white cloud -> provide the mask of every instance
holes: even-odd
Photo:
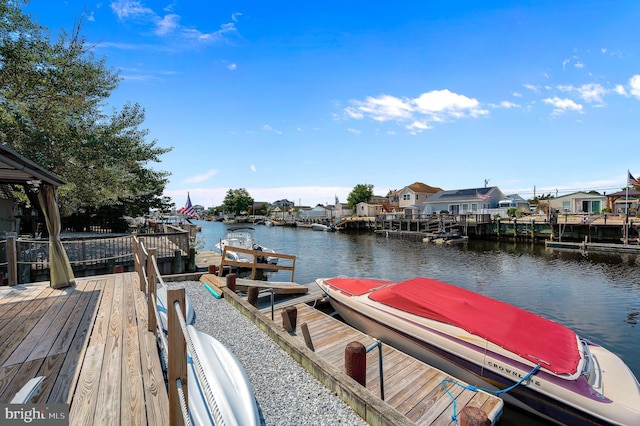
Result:
[[[232,70],[230,71],[235,71],[237,69],[237,65],[236,63],[232,63],[227,65],[227,69]]]
[[[521,106],[515,103],[513,103],[509,101],[502,101],[498,104],[489,104],[490,107],[495,108],[502,108],[506,109],[517,108],[521,108]]]
[[[377,97],[369,96],[362,101],[353,99],[350,106],[344,109],[347,116],[353,119],[362,119],[367,117],[379,122],[392,121],[400,123],[411,123],[404,126],[413,133],[431,128],[430,122],[444,122],[450,120],[470,117],[475,118],[489,114],[489,112],[481,107],[478,100],[443,89],[423,93],[416,98],[400,98],[388,95],[381,95]]]
[[[595,83],[588,83],[581,86],[577,87],[570,85],[565,85],[557,86],[558,89],[564,92],[574,93],[576,94],[585,101],[591,103],[604,103],[603,98],[608,92],[602,85]]]
[[[565,59],[564,61],[563,59],[562,66],[563,70],[566,70],[566,65],[570,63],[570,60],[569,59]]]
[[[615,86],[614,91],[617,94],[624,96],[628,96],[628,94],[626,90],[623,85],[619,84]]]
[[[629,82],[631,95],[636,96],[634,97],[640,98],[640,74],[637,74],[632,77],[631,78]]]
[[[180,17],[174,14],[169,14],[164,16],[164,18],[160,19],[156,22],[156,28],[155,33],[158,35],[165,35],[172,32],[179,27],[179,23]]]
[[[218,173],[216,169],[211,169],[204,174],[193,176],[188,178],[183,181],[185,183],[197,183],[205,181],[214,176]]]
[[[186,27],[180,24],[180,16],[176,14],[170,13],[162,17],[154,12],[151,8],[144,6],[139,0],[117,0],[111,2],[110,6],[113,12],[117,15],[119,20],[133,20],[142,24],[153,25],[155,28],[153,32],[159,36],[166,36],[179,34],[184,40],[200,42],[214,42],[220,40],[228,33],[236,32],[235,23],[240,13],[233,14],[231,18],[233,21],[220,26],[220,29],[212,32],[203,32],[197,29]],[[163,10],[169,11],[173,8],[170,7]]]
[[[582,112],[583,106],[574,102],[573,100],[565,98],[566,99],[561,99],[557,97],[547,98],[542,100],[543,103],[548,104],[554,107],[553,115],[560,115],[568,111],[575,111]]]
[[[361,130],[360,130],[353,128],[349,128],[346,130],[350,133],[355,134],[360,134],[362,133]]]
[[[121,20],[128,18],[136,19],[140,17],[147,16],[151,16],[155,15],[153,11],[149,8],[143,6],[139,1],[131,0],[120,0],[111,2],[110,6],[113,11],[118,17]]]
[[[256,167],[253,163],[252,165],[251,163],[250,168],[252,172],[256,172]]]
[[[576,62],[574,65],[575,68],[581,69],[585,67],[586,65],[584,63],[580,62]]]
[[[282,131],[274,129],[269,125],[267,124],[263,126],[262,130],[266,132],[272,132],[278,134],[282,134]]]

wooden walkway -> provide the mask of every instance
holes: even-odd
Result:
[[[138,289],[138,277],[133,273],[125,273],[76,279],[75,287],[57,290],[49,287],[48,282],[0,288],[0,403],[7,403],[29,379],[42,375],[46,376],[40,394],[33,403],[70,403],[70,425],[104,424],[151,425],[168,424],[168,399],[154,335],[147,331],[147,307],[144,294]]]
[[[417,425],[453,425],[453,401],[441,386],[443,379],[458,380],[383,343],[383,367],[384,401]],[[335,367],[344,370],[345,348],[350,342],[361,342],[366,348],[376,341],[373,338],[323,313],[304,304],[296,305],[298,330],[301,324],[306,323],[313,343],[315,353]],[[447,383],[446,387],[456,400],[458,414],[466,406],[478,407],[486,413],[489,419],[495,420],[502,414],[503,400],[486,392],[475,392]],[[367,353],[367,379],[366,388],[380,397],[380,382],[378,356],[378,348]],[[303,339],[302,332],[298,336]]]

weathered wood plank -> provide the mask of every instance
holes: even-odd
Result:
[[[113,289],[113,297],[109,321],[108,336],[119,337],[122,335],[123,325],[124,299],[124,290],[122,274],[117,274],[109,277],[108,283],[112,283]]]
[[[118,423],[114,417],[119,416],[121,405],[122,361],[122,335],[108,335],[104,349],[105,352],[101,369],[100,385],[98,389],[96,407],[93,424],[102,425]]]
[[[122,280],[122,284],[124,292],[124,312],[123,325],[123,329],[126,330],[130,327],[133,327],[137,325],[136,318],[136,308],[135,304],[134,291],[136,292],[140,291],[138,289],[133,287],[132,278],[133,274],[119,274]]]
[[[141,366],[141,358],[138,331],[137,325],[127,327],[124,331],[122,367],[122,389],[120,419],[121,425],[143,425],[147,424],[144,393]],[[132,303],[133,294],[130,293]],[[131,283],[125,285],[130,287]]]
[[[90,346],[95,344],[102,345],[106,342],[113,298],[113,281],[101,280],[100,284],[103,288],[99,306],[92,330],[89,343]]]
[[[45,357],[51,349],[61,333],[69,333],[74,334],[78,324],[67,320],[72,316],[77,305],[79,309],[84,310],[85,306],[79,306],[78,303],[88,282],[81,280],[71,292],[67,299],[53,319],[46,327],[43,334],[37,342],[36,346],[32,348],[26,360],[31,360]]]
[[[147,419],[149,425],[165,425],[169,424],[169,409],[168,396],[158,355],[156,339],[152,333],[148,332],[146,326],[138,325],[139,329],[138,331],[140,347],[141,365],[144,385],[145,403],[147,411]]]
[[[0,368],[0,395],[3,395],[5,391],[10,385],[13,379],[17,373],[21,365],[19,363],[14,365],[8,366]],[[6,403],[10,401],[10,398],[7,402],[0,397],[0,403]]]
[[[88,425],[95,424],[94,417],[96,409],[96,405],[100,382],[103,358],[105,353],[105,345],[99,344],[95,344],[88,347],[83,361],[81,373],[71,402],[70,411],[70,425]]]
[[[32,310],[52,293],[54,289],[45,285],[30,285],[28,286],[10,287],[6,291],[4,287],[0,293],[0,338],[4,339],[4,332],[6,324],[13,320],[25,310]]]
[[[66,353],[71,345],[72,341],[82,324],[81,320],[87,309],[91,309],[91,304],[90,302],[95,292],[96,281],[91,281],[87,282],[83,288],[77,303],[70,315],[69,315],[58,336],[54,342],[48,354],[51,355],[62,353]]]
[[[71,398],[75,389],[83,365],[82,360],[84,359],[94,321],[100,302],[103,287],[98,280],[92,281],[95,286],[83,315],[79,321],[77,330],[70,345],[67,349],[65,359],[56,379],[54,386],[49,396],[48,403],[66,403],[71,404]]]
[[[0,397],[0,401],[6,403],[10,402],[17,392],[32,378],[37,376],[37,373],[43,363],[43,358],[31,361],[21,363],[17,372]]]
[[[57,294],[44,314],[38,318],[35,317],[32,319],[37,321],[29,331],[27,335],[22,337],[20,342],[8,358],[4,361],[3,365],[7,365],[24,362],[27,358],[35,346],[42,337],[51,323],[57,316],[59,311],[73,292],[73,289],[66,288],[62,290],[56,290]],[[25,325],[30,321],[26,319]],[[16,336],[15,333],[12,337]]]
[[[45,358],[40,370],[36,373],[34,377],[45,376],[45,378],[41,386],[40,393],[34,401],[36,403],[46,403],[53,388],[57,377],[66,357],[64,353],[59,353]]]

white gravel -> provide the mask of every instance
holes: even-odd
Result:
[[[190,299],[196,313],[196,328],[212,336],[228,347],[244,366],[253,386],[265,425],[368,425],[365,421],[333,393],[325,387],[275,343],[253,323],[223,299],[215,299],[200,282],[189,281],[180,283],[167,283],[174,287],[185,287],[186,294]]]

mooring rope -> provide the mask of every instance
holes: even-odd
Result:
[[[473,386],[474,385],[465,384],[449,379],[443,379],[441,382],[441,386],[453,402],[453,413],[451,417],[455,424],[458,425],[457,414],[457,403],[455,398],[453,395],[445,385],[446,382],[462,387],[462,388],[476,392],[483,391],[493,394],[497,396],[501,394],[509,392],[527,380],[541,368],[541,365],[536,365],[532,370],[523,377],[516,383],[509,387],[501,390],[495,390]]]

